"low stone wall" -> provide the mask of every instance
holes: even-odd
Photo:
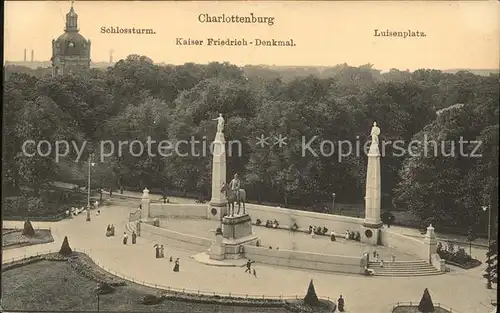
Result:
[[[145,237],[161,244],[169,245],[171,242],[173,240],[186,243],[208,249],[212,245],[212,240],[206,238],[185,234],[178,232],[159,227],[152,226],[148,223],[141,223],[140,229],[141,237]]]
[[[445,273],[443,272],[446,272],[446,264],[445,260],[440,258],[440,257],[437,253],[435,253],[430,256],[431,263],[438,271]]]
[[[429,249],[428,245],[424,243],[422,239],[418,239],[407,236],[394,232],[390,231],[388,228],[384,228],[381,233],[381,240],[384,245],[395,249],[401,252],[419,257],[421,259],[429,262]]]
[[[312,212],[281,208],[254,204],[246,204],[246,210],[250,215],[254,222],[259,218],[264,224],[266,220],[272,220],[276,219],[280,224],[280,226],[291,226],[296,222],[300,230],[307,230],[309,225],[316,226],[327,227],[329,232],[333,230],[337,233],[344,233],[348,230],[354,231],[358,231],[364,220],[359,218]],[[150,208],[150,217],[169,217],[192,218],[207,218],[207,204],[175,204],[151,203]]]
[[[207,210],[208,204],[180,204],[158,203],[150,203],[150,217],[167,217],[190,218],[207,218]]]
[[[337,233],[344,233],[348,230],[354,231],[358,231],[364,220],[359,218],[312,212],[289,209],[252,204],[246,204],[246,210],[251,216],[253,221],[260,219],[264,224],[266,220],[272,220],[276,219],[280,224],[280,226],[290,226],[296,222],[300,230],[308,229],[309,225],[316,226],[327,227],[329,232],[333,230]]]
[[[244,253],[246,258],[260,263],[304,269],[321,271],[360,274],[362,273],[361,261],[361,257],[351,257],[336,255],[313,253],[298,251],[268,249],[264,247],[260,247],[245,245],[244,248]]]

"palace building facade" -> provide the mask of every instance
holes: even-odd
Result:
[[[52,56],[51,60],[52,64],[52,76],[74,73],[90,69],[90,56],[91,42],[83,37],[79,32],[78,25],[78,16],[75,12],[72,4],[70,10],[66,15],[66,23],[64,33],[56,39],[52,41]]]

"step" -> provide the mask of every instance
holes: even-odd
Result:
[[[374,276],[387,277],[410,277],[425,276],[429,276],[440,275],[444,273],[438,272],[420,273],[403,274],[397,273],[379,273],[375,272]]]
[[[428,268],[420,270],[415,270],[411,269],[401,270],[396,271],[380,268],[371,268],[373,271],[381,273],[381,272],[394,273],[414,273],[433,272],[437,272],[438,270],[436,269]]]

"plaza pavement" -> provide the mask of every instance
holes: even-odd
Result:
[[[306,292],[309,281],[313,279],[318,295],[336,299],[341,294],[346,300],[346,308],[349,313],[388,312],[395,302],[419,301],[425,288],[428,288],[435,303],[440,303],[461,313],[489,313],[491,309],[491,299],[496,298],[496,289],[487,291],[483,277],[484,265],[467,271],[453,267],[450,273],[435,276],[406,278],[372,277],[316,272],[254,264],[258,278],[244,273],[244,268],[232,267],[218,267],[201,264],[190,258],[195,252],[169,247],[165,247],[165,259],[155,259],[154,254],[153,243],[138,236],[137,245],[122,245],[122,236],[129,213],[136,209],[137,201],[118,201],[112,206],[102,208],[100,216],[92,215],[90,223],[85,221],[85,214],[58,222],[34,222],[34,227],[51,227],[55,241],[48,244],[25,247],[3,251],[3,261],[50,250],[55,251],[59,249],[64,236],[68,236],[70,246],[80,251],[84,249],[97,264],[112,273],[121,276],[134,277],[136,282],[144,282],[194,291],[198,290],[223,294],[262,296],[303,296]],[[172,272],[173,264],[167,259],[171,256],[180,258],[180,273]],[[116,228],[116,237],[104,237],[107,224],[114,224]],[[22,227],[23,222],[14,222],[4,221],[3,227]]]

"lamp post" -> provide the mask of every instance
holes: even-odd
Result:
[[[482,210],[485,212],[488,211],[488,252],[491,248],[491,217],[492,213],[491,206],[482,206]],[[487,289],[492,289],[491,278],[488,274],[487,281]],[[488,253],[488,258],[487,263],[489,266],[490,262],[490,253]]]
[[[99,284],[96,290],[97,300],[97,312],[100,312],[100,299],[101,287]]]
[[[91,187],[91,167],[95,165],[95,164],[93,161],[93,153],[89,154],[88,165],[88,184],[87,188],[88,190],[87,209],[90,210],[90,197],[91,191],[90,193]]]
[[[335,203],[336,193],[332,193],[332,214],[335,214]]]

